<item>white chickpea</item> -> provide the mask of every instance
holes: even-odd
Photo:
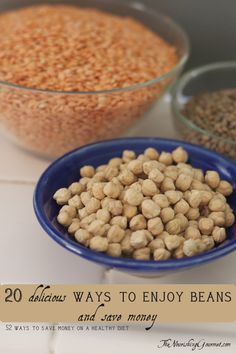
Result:
[[[114,243],[121,242],[125,235],[125,232],[120,226],[116,225],[112,225],[107,234],[107,238],[109,243]]]
[[[92,234],[96,236],[101,236],[103,235],[105,231],[104,227],[104,223],[100,220],[94,220],[87,226],[87,230]]]
[[[80,196],[80,198],[84,206],[87,204],[92,197],[92,193],[89,191],[87,192],[82,192]]]
[[[189,208],[188,212],[186,213],[186,217],[190,220],[196,220],[198,219],[200,215],[199,208]]]
[[[104,209],[108,209],[109,205],[114,201],[114,199],[107,197],[106,197],[102,200],[101,201],[101,207]]]
[[[186,240],[190,239],[197,240],[195,239],[199,239],[201,238],[201,234],[198,228],[197,227],[189,226],[188,226],[185,231],[185,234],[184,235]]]
[[[225,213],[223,212],[211,212],[208,217],[213,220],[213,221],[216,227],[217,226],[224,226],[225,224]]]
[[[104,237],[98,236],[96,236],[92,238],[89,243],[89,247],[93,250],[99,252],[106,252],[108,248],[108,240]]]
[[[81,183],[77,182],[75,182],[71,184],[68,189],[69,189],[72,195],[78,195],[83,191],[84,191],[85,188],[84,187]]]
[[[153,195],[157,194],[158,190],[156,185],[152,180],[148,179],[147,179],[143,181],[142,186],[142,192],[144,196],[155,196]]]
[[[128,256],[132,255],[132,254],[134,250],[134,249],[131,245],[130,238],[131,240],[131,232],[126,233],[128,232],[127,231],[131,231],[129,230],[128,229],[125,234],[125,237],[122,239],[121,244],[122,253],[126,256]]]
[[[200,169],[194,169],[194,177],[193,175],[194,179],[195,179],[201,182],[204,182],[204,174],[202,170]]]
[[[166,225],[166,231],[171,235],[177,235],[181,233],[181,221],[177,218],[172,219],[174,220],[169,221]]]
[[[105,176],[105,172],[103,171],[99,171],[101,172],[96,172],[96,173],[93,177],[93,179],[94,183],[101,182],[105,182],[106,180]]]
[[[188,200],[189,205],[193,208],[198,208],[202,201],[203,197],[204,194],[208,192],[206,192],[196,190],[192,190],[189,195]]]
[[[216,212],[225,211],[225,206],[226,204],[221,198],[217,197],[213,197],[210,201],[208,205],[209,209],[212,211]]]
[[[169,234],[165,231],[163,231],[159,234],[158,235],[155,239],[161,239],[163,242],[168,235],[169,237]]]
[[[119,174],[118,178],[121,183],[125,186],[128,186],[135,182],[137,178],[133,173],[126,168],[127,169],[125,169]]]
[[[139,192],[132,188],[129,188],[125,193],[125,195],[124,200],[129,204],[133,206],[137,206],[141,204],[143,199],[143,194],[140,192]]]
[[[96,168],[96,173],[99,172],[104,172],[107,166],[108,165],[104,164],[99,166]]]
[[[218,243],[222,243],[226,238],[226,232],[225,228],[216,226],[213,231],[212,234],[212,236],[215,242]]]
[[[108,163],[108,166],[114,168],[115,168],[119,167],[122,163],[122,159],[118,157],[113,157],[115,158],[110,159]]]
[[[170,204],[175,204],[182,199],[183,195],[183,193],[179,191],[170,190],[165,192],[165,196],[166,196]]]
[[[83,208],[78,210],[78,213],[79,217],[81,220],[87,216],[88,216],[88,214],[85,207]]]
[[[99,209],[96,214],[96,218],[101,221],[105,223],[105,224],[109,222],[111,218],[110,212],[106,209]]]
[[[87,165],[88,166],[84,166],[80,169],[80,173],[81,177],[85,177],[92,178],[94,176],[95,172],[95,170],[93,166]]]
[[[86,246],[86,248],[89,244],[90,239],[91,241],[92,236],[87,230],[83,229],[79,229],[75,232],[75,236],[74,234],[76,240],[80,243]]]
[[[149,180],[151,180],[156,183],[159,184],[161,184],[163,181],[165,177],[163,173],[159,170],[157,168],[152,170],[151,170],[148,175]]]
[[[72,221],[72,217],[71,216],[68,212],[64,211],[63,211],[58,214],[57,219],[58,223],[62,225],[67,227],[71,225]]]
[[[136,249],[133,253],[133,258],[137,260],[150,260],[150,248],[146,247],[138,249]]]
[[[189,225],[189,221],[186,217],[185,215],[181,214],[176,214],[175,217],[177,219],[181,222],[180,223],[181,232],[184,232],[188,226]]]
[[[174,219],[175,215],[175,214],[174,210],[170,207],[166,207],[166,208],[161,209],[160,213],[160,217],[161,217],[163,223],[165,224],[169,222],[170,220]]]
[[[72,194],[70,190],[66,188],[59,188],[61,189],[57,190],[53,196],[53,198],[56,202],[58,205],[62,205],[66,204],[71,197]]]
[[[178,176],[178,170],[176,166],[167,166],[164,172],[165,177],[169,177],[170,178],[174,181],[176,181],[176,180]]]
[[[233,193],[233,189],[232,185],[227,181],[223,180],[221,181],[220,181],[218,186],[217,187],[217,192],[218,192],[224,195],[224,196],[228,196]]]
[[[188,153],[181,147],[179,147],[175,149],[172,153],[172,157],[174,161],[174,162],[178,163],[182,163],[180,162],[186,163],[188,159]]]
[[[123,205],[120,200],[116,200],[112,199],[111,200],[108,205],[107,207],[109,212],[114,216],[121,215],[123,211]]]
[[[187,257],[191,257],[197,255],[198,253],[198,242],[197,244],[196,240],[192,239],[187,239],[189,240],[184,241],[183,246],[183,252]]]
[[[151,161],[147,161],[143,163],[143,171],[146,175],[150,175],[149,174],[153,169],[157,169],[161,171],[160,167],[161,167],[158,161],[152,160]]]
[[[75,234],[75,233],[80,227],[80,220],[78,218],[74,218],[73,220],[72,218],[72,223],[70,225],[68,229],[68,232],[71,234]]]
[[[139,155],[138,155],[137,159],[143,163],[148,161],[151,160],[147,157],[143,155],[145,154],[141,154]]]
[[[142,184],[143,180],[138,180],[140,181],[135,182],[128,187],[133,189],[137,190],[135,191],[142,192]]]
[[[156,249],[162,248],[165,248],[165,245],[163,240],[158,238],[155,238],[155,239],[151,241],[148,245],[148,246],[153,253]]]
[[[157,160],[159,156],[159,155],[158,151],[154,148],[150,147],[150,148],[145,149],[144,154],[144,156],[148,157],[151,160]]]
[[[122,251],[120,243],[109,243],[108,246],[107,250],[107,254],[113,257],[120,257],[122,253]]]
[[[206,206],[206,204],[207,206],[212,198],[212,192],[208,191],[201,191],[201,204]]]
[[[119,197],[121,191],[119,185],[116,184],[112,182],[109,182],[105,184],[103,191],[105,195],[111,198],[115,198],[114,199]]]
[[[125,230],[126,229],[127,229],[128,222],[126,217],[124,216],[115,216],[110,220],[110,224],[113,225],[117,225],[121,227],[121,228]]]
[[[211,249],[214,248],[215,244],[214,240],[212,236],[203,235],[202,237],[202,241],[205,245],[206,252],[207,251]]]
[[[178,177],[175,183],[177,189],[183,192],[189,189],[192,182],[192,177],[188,175],[181,173]]]
[[[86,177],[82,177],[79,182],[83,187],[85,189],[87,185],[90,180],[90,178]]]
[[[159,248],[154,251],[153,256],[154,260],[158,261],[162,261],[167,260],[171,258],[171,253],[167,250],[163,248]]]
[[[220,182],[220,178],[218,173],[215,171],[207,171],[205,177],[205,181],[208,185],[209,186],[214,189],[216,189],[218,186]]]
[[[97,198],[92,197],[86,204],[85,206],[86,210],[88,213],[89,214],[96,213],[99,208],[100,210],[101,205],[100,200],[96,199]]]
[[[160,234],[164,231],[164,226],[161,219],[162,218],[156,217],[152,219],[149,219],[147,224],[148,232],[149,230],[152,234],[152,235],[156,236]]]
[[[95,198],[101,200],[105,198],[105,195],[103,191],[104,187],[104,183],[100,182],[96,182],[98,183],[94,183],[92,187],[92,193]]]
[[[138,175],[142,173],[143,171],[143,163],[139,160],[133,160],[129,162],[127,167],[133,174]]]
[[[198,254],[205,252],[207,250],[207,246],[206,245],[202,240],[203,239],[195,239],[198,249]]]
[[[106,170],[104,172],[106,180],[110,181],[115,177],[119,175],[119,171],[118,168],[109,166],[107,166]]]
[[[177,259],[181,259],[185,257],[183,250],[183,244],[180,245],[180,246],[173,251],[173,257]]]
[[[188,212],[189,208],[190,208],[188,203],[183,199],[182,199],[176,203],[174,207],[174,211],[176,214],[181,213],[185,215]]]
[[[214,226],[214,223],[212,219],[203,217],[201,218],[200,219],[198,224],[199,226],[199,228],[202,234],[207,235],[211,234]]]
[[[153,218],[159,215],[160,213],[160,208],[153,200],[147,199],[143,201],[141,206],[142,214],[148,219]]]
[[[166,195],[160,194],[158,194],[152,197],[153,200],[161,209],[164,208],[168,207],[170,204],[168,199]]]
[[[134,216],[130,221],[129,225],[131,230],[135,231],[138,230],[145,229],[146,227],[146,221],[145,217],[141,214],[138,214]]]
[[[165,193],[167,191],[174,191],[175,189],[175,185],[172,179],[173,178],[167,177],[165,177],[161,184],[161,189],[162,193]]]
[[[147,241],[146,235],[144,230],[140,230],[136,231],[131,234],[130,241],[131,246],[135,249],[144,248],[148,243],[148,239]]]
[[[166,247],[169,251],[173,251],[175,249],[179,247],[182,242],[180,237],[176,235],[170,235],[165,238],[165,243]]]
[[[162,152],[159,157],[159,162],[162,163],[167,166],[171,165],[173,162],[172,154],[167,152]]]
[[[124,204],[123,209],[123,216],[127,217],[127,219],[130,219],[136,215],[137,215],[137,208],[138,207],[127,204]]]
[[[80,220],[80,224],[81,228],[85,228],[89,226],[87,225],[90,225],[96,218],[96,214],[94,213],[92,214],[91,214],[87,216]]]
[[[59,213],[63,212],[67,212],[72,218],[75,218],[77,214],[77,211],[75,207],[73,206],[65,205],[60,209]]]
[[[235,221],[235,217],[232,211],[226,211],[225,214],[225,227],[229,227],[233,225]]]
[[[134,160],[136,157],[136,153],[134,151],[130,150],[124,150],[122,154],[122,160],[126,163],[130,161],[130,160]]]
[[[81,200],[79,195],[74,195],[73,197],[68,200],[68,205],[71,206],[76,207],[74,208],[81,209],[83,206],[83,204]]]
[[[190,226],[198,229],[198,221],[196,220],[189,220],[188,222],[188,226]]]

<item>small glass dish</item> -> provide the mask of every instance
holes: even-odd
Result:
[[[177,83],[174,90],[172,102],[172,108],[174,124],[176,129],[182,138],[192,143],[199,144],[209,149],[214,150],[235,160],[236,160],[236,141],[234,140],[221,137],[208,130],[205,130],[196,125],[196,124],[183,114],[183,110],[186,103],[194,96],[196,96],[205,92],[210,92],[228,89],[236,89],[236,61],[231,61],[227,62],[222,62],[206,65],[192,70],[183,75]]]

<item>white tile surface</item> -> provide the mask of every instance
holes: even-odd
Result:
[[[94,352],[97,354],[121,354],[119,353],[129,354],[133,353],[138,354],[149,353],[147,354],[162,353],[169,353],[186,354],[192,353],[192,350],[188,348],[184,349],[172,348],[170,349],[166,348],[158,349],[157,345],[161,345],[160,341],[169,338],[186,342],[192,338],[196,341],[203,340],[207,342],[231,342],[231,347],[224,349],[205,349],[201,351],[205,354],[220,352],[229,354],[233,354],[236,350],[235,325],[231,328],[226,324],[198,325],[191,325],[187,327],[182,325],[159,325],[147,332],[142,328],[132,327],[127,331],[77,331],[69,333],[61,332],[56,334],[54,341],[54,354],[78,354],[76,353],[90,354]]]
[[[11,181],[17,181],[36,182],[41,174],[48,165],[49,161],[43,159],[35,156],[13,144],[8,140],[4,136],[0,135],[0,184],[2,180]]]
[[[103,268],[86,261],[79,257],[65,250],[46,235],[39,225],[34,214],[32,205],[33,191],[33,186],[0,184],[1,208],[1,223],[5,227],[1,229],[0,238],[0,282],[5,283],[85,283],[93,283],[100,282],[103,274]]]
[[[12,324],[8,324],[8,328],[11,330],[6,330],[6,324],[0,323],[0,353],[3,354],[50,354],[49,347],[50,349],[51,335],[49,332],[35,331],[32,328],[32,324],[23,323],[25,324],[18,323]],[[21,331],[13,329],[18,326],[24,326],[25,330]]]

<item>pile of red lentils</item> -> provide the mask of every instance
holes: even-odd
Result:
[[[175,48],[168,44],[163,39],[135,20],[127,17],[121,17],[91,9],[60,5],[50,6],[43,5],[30,7],[4,13],[0,17],[0,80],[27,88],[58,91],[57,93],[39,92],[3,86],[0,93],[0,117],[7,131],[16,137],[21,144],[33,151],[51,156],[58,155],[81,144],[119,135],[144,113],[157,98],[169,81],[165,80],[152,86],[126,92],[90,94],[68,94],[68,91],[83,92],[123,88],[161,76],[172,69],[178,60]]]

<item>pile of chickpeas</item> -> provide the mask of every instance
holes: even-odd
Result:
[[[154,260],[159,261],[174,258],[178,259],[193,256],[208,251],[226,239],[226,228],[232,226],[235,220],[234,213],[225,199],[233,192],[232,184],[222,179],[216,171],[203,171],[187,164],[188,154],[181,146],[171,152],[159,152],[150,146],[141,154],[137,156],[134,151],[124,150],[122,156],[113,158],[108,163],[95,168],[91,166],[85,166],[80,169],[81,180],[73,183],[67,188],[60,188],[53,196],[58,205],[62,206],[57,217],[58,222],[69,230],[68,231],[78,242],[94,251],[104,252],[113,257],[129,257],[139,260]]]

